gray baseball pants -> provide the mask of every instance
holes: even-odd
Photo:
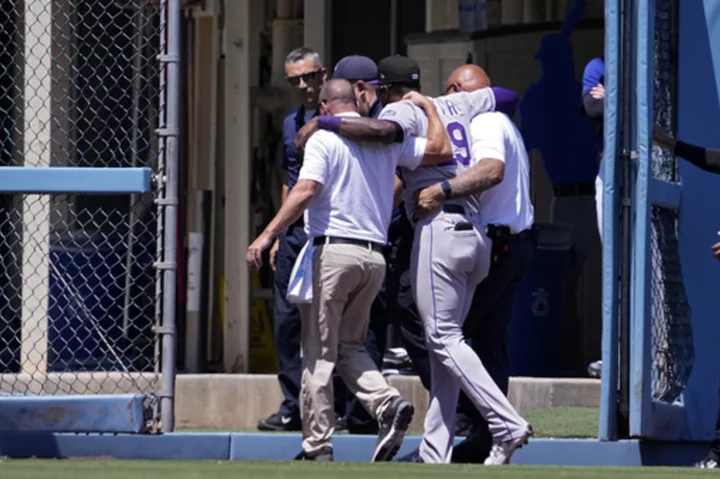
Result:
[[[488,275],[491,258],[491,243],[477,214],[460,214],[441,211],[416,223],[411,270],[417,307],[423,322],[430,359],[432,379],[429,404],[424,425],[425,430],[419,453],[424,463],[450,463],[454,438],[455,417],[459,391],[463,390],[488,423],[494,442],[502,442],[521,437],[526,433],[528,423],[521,418],[488,373],[477,355],[465,341],[462,330],[462,326],[470,308],[476,286]],[[463,229],[468,223],[472,225],[472,229]]]

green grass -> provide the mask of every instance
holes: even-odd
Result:
[[[469,465],[432,466],[419,464],[385,463],[381,464],[361,463],[331,463],[287,462],[145,461],[63,460],[12,460],[0,462],[0,476],[4,479],[47,479],[51,477],[58,479],[124,479],[128,478],[167,479],[252,479],[256,478],[299,479],[374,479],[382,478],[413,479],[437,479],[447,477],[455,479],[556,479],[560,478],[599,479],[609,477],[616,479],[674,479],[679,476],[686,477],[695,477],[705,474],[712,474],[712,471],[688,468],[601,468],[514,466],[489,467]]]
[[[569,438],[596,438],[598,433],[599,408],[575,407],[558,407],[537,410],[528,412],[522,415],[533,425],[536,437]],[[179,428],[177,432],[202,432],[206,433],[219,432],[260,432],[256,429],[234,430],[215,428]]]
[[[599,408],[577,407],[557,407],[555,408],[540,409],[523,414],[524,418],[532,425],[535,432],[535,437],[570,438],[596,438],[598,434],[599,420]]]

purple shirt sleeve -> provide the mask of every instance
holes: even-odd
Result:
[[[492,87],[496,102],[495,110],[512,117],[516,114],[519,97],[514,91],[499,87]]]

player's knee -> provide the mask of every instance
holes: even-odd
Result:
[[[453,347],[464,341],[464,337],[460,328],[456,327],[449,328],[425,327],[425,335],[428,348],[439,349],[450,347]]]
[[[425,340],[428,350],[436,352],[443,349],[444,347],[443,337],[437,330],[429,328],[425,328]]]
[[[349,360],[353,357],[359,354],[366,354],[365,346],[361,343],[341,343],[338,345],[337,360],[338,363],[345,362]]]

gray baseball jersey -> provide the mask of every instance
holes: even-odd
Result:
[[[463,205],[466,214],[440,212],[417,222],[411,259],[411,279],[417,307],[424,327],[431,365],[431,382],[430,401],[425,421],[425,431],[419,452],[425,463],[450,463],[454,435],[455,413],[461,387],[488,422],[495,441],[500,442],[521,438],[529,426],[517,413],[487,372],[478,356],[464,340],[462,326],[469,310],[476,286],[489,274],[491,241],[485,234],[477,195],[448,202]],[[453,145],[454,158],[446,164],[418,168],[414,171],[400,170],[405,189],[403,195],[409,219],[414,217],[414,192],[425,187],[456,176],[471,164],[471,150],[470,122],[477,114],[493,110],[495,105],[494,95],[489,88],[469,93],[457,93],[433,100]],[[424,111],[410,102],[402,101],[386,106],[379,118],[397,122],[407,136],[427,136],[428,121]],[[470,223],[470,229],[457,228],[460,223]]]
[[[413,171],[406,168],[400,168],[400,174],[404,188],[403,199],[408,217],[412,220],[414,216],[415,204],[413,195],[416,191],[445,179],[452,179],[469,166],[471,158],[471,146],[470,125],[473,118],[479,114],[495,110],[495,98],[493,92],[488,88],[469,93],[461,92],[432,99],[453,145],[453,159],[444,164],[420,167]],[[378,118],[397,122],[402,128],[405,136],[427,137],[428,122],[426,112],[409,101],[401,101],[387,105],[382,111]],[[479,201],[475,196],[461,199],[454,199],[448,202],[461,204],[469,211],[479,211]]]

